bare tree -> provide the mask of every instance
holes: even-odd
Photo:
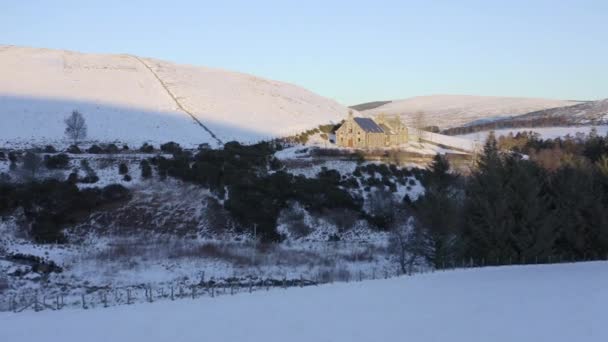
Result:
[[[413,126],[416,130],[416,136],[417,142],[421,143],[423,133],[425,128],[429,125],[427,125],[426,114],[422,111],[418,111],[413,115],[412,120],[412,124]]]
[[[36,154],[28,151],[23,157],[22,168],[28,177],[35,178],[36,174],[43,164],[42,158]]]
[[[390,230],[389,247],[389,251],[395,258],[403,274],[412,274],[415,264],[421,257],[421,251],[423,244],[423,236],[421,236],[412,223],[412,218],[402,209],[397,209],[393,223]]]
[[[65,135],[74,142],[74,145],[77,145],[80,140],[86,138],[87,134],[87,128],[85,120],[82,114],[76,110],[74,110],[69,117],[66,118],[64,122],[66,123]]]

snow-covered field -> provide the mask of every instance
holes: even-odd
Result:
[[[511,133],[516,134],[520,132],[529,132],[531,131],[539,134],[542,139],[554,139],[560,137],[564,137],[568,135],[575,137],[578,132],[586,135],[589,134],[594,127],[597,131],[598,135],[605,136],[608,134],[608,126],[573,126],[571,127],[550,127],[528,128],[506,129],[500,129],[494,131],[496,137],[505,136],[509,135]],[[475,142],[481,143],[485,142],[490,131],[483,131],[457,136],[457,137],[471,140]]]
[[[84,54],[70,51],[6,46],[0,47],[0,144],[6,145],[23,144],[64,143],[64,118],[74,110],[82,112],[88,124],[90,140],[106,142],[117,141],[138,146],[145,142],[156,144],[173,141],[192,147],[205,142],[215,144],[216,140],[193,120],[188,111],[223,141],[236,140],[247,142],[292,134],[326,123],[339,121],[346,116],[347,109],[334,101],[315,94],[294,85],[230,71],[184,65],[127,55]]]
[[[454,95],[432,95],[428,96],[421,96],[400,100],[396,100],[379,107],[362,112],[373,116],[381,113],[388,115],[400,115],[406,124],[413,125],[417,119],[416,113],[423,113],[422,117],[424,126],[436,125],[442,129],[459,126],[478,120],[490,120],[498,118],[524,114],[543,109],[568,106],[577,104],[577,102],[561,100],[488,96]]]
[[[3,341],[19,342],[26,341],[157,341],[307,341],[407,341],[528,342],[544,341],[561,342],[582,341],[591,342],[608,340],[605,312],[608,301],[608,262],[589,262],[585,263],[536,266],[494,267],[433,273],[391,279],[327,285],[220,297],[115,307],[105,309],[28,312],[17,314],[0,312],[0,335]]]

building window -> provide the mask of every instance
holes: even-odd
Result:
[[[349,131],[349,133],[352,133],[352,128],[350,128]]]
[[[359,136],[358,141],[359,142],[361,142],[361,138]]]

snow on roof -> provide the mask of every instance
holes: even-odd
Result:
[[[375,123],[372,119],[368,118],[357,117],[353,119],[365,132],[372,133],[384,133],[383,129]]]

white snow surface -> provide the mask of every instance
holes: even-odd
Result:
[[[532,98],[462,95],[432,95],[428,96],[420,96],[399,100],[395,100],[382,106],[362,112],[371,116],[383,113],[389,115],[400,115],[406,124],[413,126],[416,112],[423,112],[423,125],[428,126],[436,125],[442,129],[464,125],[473,121],[483,119],[494,119],[529,113],[537,110],[575,105],[579,102],[572,101]]]
[[[539,134],[541,139],[553,139],[561,137],[562,138],[568,135],[574,137],[578,134],[589,134],[594,127],[597,131],[598,135],[603,136],[608,135],[608,126],[602,125],[598,126],[582,126],[560,127],[549,127],[527,128],[518,128],[500,129],[494,131],[496,137],[505,136],[509,135],[511,133],[514,135],[521,132],[534,132]],[[455,137],[466,139],[483,144],[487,138],[490,131],[482,131],[473,133],[457,136]]]
[[[334,101],[320,96],[294,85],[230,71],[185,65],[129,55],[85,54],[76,52],[0,45],[0,144],[17,143],[39,144],[64,141],[64,120],[74,109],[82,112],[88,125],[89,140],[107,142],[112,140],[136,145],[145,142],[159,143],[174,141],[187,146],[195,146],[201,143],[217,143],[207,131],[198,125],[186,111],[191,113],[223,141],[235,140],[249,142],[296,133],[324,123],[337,122],[346,116],[347,109]]]
[[[467,138],[457,137],[434,133],[408,127],[408,133],[412,136],[414,140],[419,139],[425,142],[457,149],[469,152],[473,152],[479,149],[481,147],[478,143]]]
[[[164,301],[89,310],[69,310],[0,314],[0,335],[3,340],[14,342],[52,340],[68,342],[77,341],[183,341],[307,341],[418,341],[517,342],[556,341],[608,341],[604,315],[608,301],[608,262],[591,262],[574,264],[498,267],[430,273],[391,279],[327,285],[212,298],[206,297],[194,300]]]

